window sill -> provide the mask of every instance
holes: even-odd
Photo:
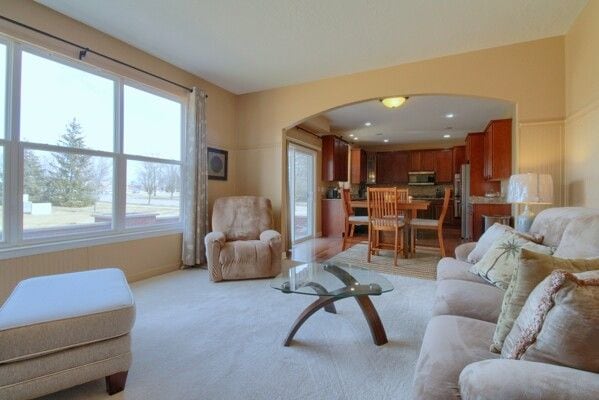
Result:
[[[177,226],[158,226],[142,231],[135,231],[116,233],[106,233],[105,235],[75,239],[66,238],[60,241],[41,243],[26,243],[18,246],[8,247],[0,249],[0,260],[36,255],[79,248],[96,246],[148,238],[182,233],[182,228]]]

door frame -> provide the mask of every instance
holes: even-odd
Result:
[[[287,183],[289,199],[288,206],[289,217],[290,240],[292,246],[299,243],[315,238],[317,233],[316,230],[317,188],[317,151],[309,147],[296,142],[288,140],[287,145]],[[292,175],[289,169],[289,153],[291,149],[308,154],[312,157],[312,190],[309,192],[310,196],[308,203],[312,206],[308,208],[309,218],[312,227],[310,235],[298,239],[294,238],[295,230],[294,218],[295,214],[291,209],[295,204],[294,199],[294,188],[291,184]],[[292,179],[296,179],[294,175]]]

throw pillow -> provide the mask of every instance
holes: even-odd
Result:
[[[515,229],[509,226],[496,223],[487,229],[479,239],[471,253],[467,256],[467,261],[472,264],[479,262],[496,241],[502,237],[506,233],[510,232],[521,236],[526,239],[539,244],[543,241],[543,236],[534,236],[516,231]]]
[[[534,289],[525,304],[512,330],[506,339],[502,352],[502,358],[525,360],[554,364],[599,373],[599,347],[596,342],[599,332],[599,271],[591,271],[575,274],[560,270],[555,271]]]
[[[517,265],[521,250],[524,248],[540,253],[547,254],[552,254],[553,250],[551,248],[537,244],[519,235],[512,232],[506,232],[494,243],[481,260],[470,268],[470,272],[479,275],[492,284],[504,290],[508,288],[515,266]]]
[[[554,255],[561,258],[595,258],[599,257],[599,215],[595,215],[574,219],[568,224],[564,232],[561,240]]]
[[[493,342],[490,349],[493,352],[500,353],[505,339],[513,327],[514,323],[531,292],[538,284],[555,270],[562,270],[574,273],[595,270],[599,269],[599,259],[591,260],[568,260],[537,253],[523,249],[509,285],[504,296],[501,311],[497,323],[493,338]]]

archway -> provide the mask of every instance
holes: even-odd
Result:
[[[286,167],[287,163],[287,148],[290,143],[295,143],[302,142],[302,138],[297,138],[296,127],[337,110],[345,109],[354,106],[370,102],[374,100],[378,101],[381,97],[371,97],[361,100],[340,104],[322,111],[306,116],[287,126],[282,131],[282,167],[281,216],[281,230],[285,238],[285,249],[288,250],[292,247],[289,238],[290,214],[288,206],[289,200],[288,176]],[[512,171],[518,164],[517,139],[517,115],[516,104],[512,101],[488,97],[467,95],[428,93],[426,94],[402,95],[412,98],[421,99],[426,98],[453,97],[457,100],[465,98],[472,100],[479,100],[482,102],[495,102],[503,104],[510,110],[509,115],[498,115],[494,118],[488,119],[508,118],[512,118],[512,155]],[[317,136],[312,133],[312,136],[304,135],[304,140],[309,137],[309,145],[316,146]],[[320,192],[314,194],[314,198],[317,199],[322,195],[322,187]],[[471,132],[479,131],[484,129],[484,125],[476,130],[472,130]],[[330,134],[339,134],[340,132],[329,130]]]

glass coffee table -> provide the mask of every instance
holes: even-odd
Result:
[[[334,302],[346,298],[353,297],[360,307],[369,326],[375,344],[380,346],[387,343],[386,333],[379,316],[369,296],[378,295],[393,290],[393,285],[381,275],[371,270],[342,263],[308,263],[293,267],[279,275],[271,281],[271,287],[286,293],[292,293],[315,296],[319,297],[301,313],[294,323],[284,342],[284,346],[289,346],[294,336],[305,321],[318,310],[323,308],[330,313],[336,313]]]

